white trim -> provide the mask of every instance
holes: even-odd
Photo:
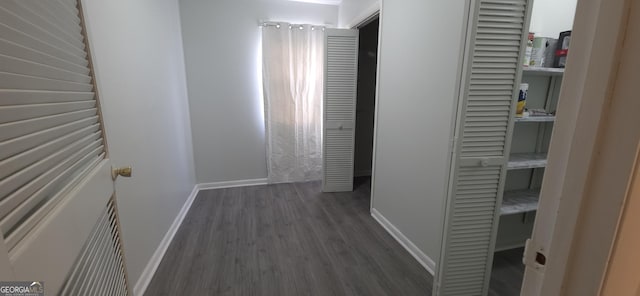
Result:
[[[219,182],[203,183],[197,184],[198,190],[202,190],[215,189],[223,188],[242,187],[247,186],[264,185],[268,183],[267,178],[261,178],[257,179],[249,179],[245,180],[225,181]]]
[[[610,113],[613,107],[626,101],[613,97],[619,63],[623,52],[622,48],[632,0],[606,0],[584,1],[580,0],[577,5],[571,42],[572,50],[563,78],[548,158],[548,163],[542,185],[542,189],[532,237],[529,241],[525,255],[525,273],[521,295],[580,295],[577,289],[590,289],[595,295],[603,273],[602,267],[606,262],[610,246],[613,226],[619,217],[621,200],[624,196],[612,193],[606,195],[607,207],[597,203],[600,199],[591,196],[603,183],[612,188],[619,188],[621,182],[627,181],[614,174],[608,176],[617,178],[614,182],[602,177],[602,172],[609,168],[600,166],[602,159],[614,150],[603,150],[609,125],[616,123],[612,118],[625,118]],[[629,155],[619,151],[627,149],[625,142],[615,142],[619,147],[616,161]],[[536,263],[537,252],[546,256],[546,266]],[[621,129],[617,135],[635,136],[632,129]],[[633,165],[633,159],[628,159],[624,167],[616,168],[621,173]],[[597,221],[596,228],[593,223],[583,223],[590,220]]]
[[[199,188],[199,184],[196,184],[180,211],[152,256],[135,285],[133,289],[133,294],[136,296],[142,296],[146,290],[163,258],[163,257],[176,233],[183,221],[200,189]]]
[[[374,103],[374,119],[373,140],[371,173],[370,204],[370,210],[374,209],[375,181],[375,175],[376,157],[378,134],[379,103],[379,93],[381,66],[382,41],[383,19],[383,2],[380,2],[379,7],[379,19],[378,42],[377,46],[378,52],[377,56],[376,77],[376,85]]]
[[[432,275],[434,275],[434,271],[436,266],[435,262],[429,257],[425,254],[410,240],[398,229],[391,223],[379,212],[375,208],[371,208],[371,213],[372,217],[395,239]]]
[[[354,18],[344,26],[340,26],[342,27],[347,28],[354,28],[373,16],[381,11],[381,7],[382,5],[381,1],[377,1],[373,3],[368,7],[361,12],[358,16]]]

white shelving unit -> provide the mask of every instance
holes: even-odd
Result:
[[[514,126],[512,137],[512,148],[507,166],[508,172],[500,213],[501,217],[495,250],[504,250],[524,246],[525,241],[530,235],[538,205],[541,184],[547,162],[547,154],[550,137],[556,117],[555,112],[563,73],[565,69],[555,68],[533,67],[523,67],[522,83],[529,83],[527,102],[527,108],[544,110],[550,115],[519,117],[514,118]]]

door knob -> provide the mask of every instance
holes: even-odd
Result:
[[[480,166],[485,167],[487,167],[489,164],[489,160],[488,158],[484,158],[480,160]]]
[[[112,174],[112,179],[115,180],[118,176],[127,177],[131,177],[132,173],[132,167],[130,166],[125,166],[127,167],[122,167],[116,168],[112,167],[112,171],[111,176]]]

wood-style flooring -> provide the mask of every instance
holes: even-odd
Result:
[[[519,296],[524,275],[524,266],[522,262],[522,257],[524,252],[524,248],[518,248],[494,253],[493,267],[490,284],[489,296]]]
[[[317,182],[257,186],[200,191],[148,287],[145,295],[272,295],[276,296],[297,295],[431,295],[433,277],[370,216],[370,182],[366,179],[356,180],[356,191],[347,193],[321,193],[321,184]]]

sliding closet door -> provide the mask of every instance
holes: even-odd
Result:
[[[345,29],[326,29],[326,47],[324,91],[324,102],[323,151],[323,191],[330,192],[353,191],[353,167],[355,128],[355,117],[358,50],[358,31]]]
[[[519,87],[524,48],[531,8],[529,0],[479,0],[471,2],[468,32],[460,100],[456,130],[456,140],[452,162],[452,174],[446,211],[442,250],[434,287],[435,295],[487,295],[505,177],[513,124],[514,108]]]

